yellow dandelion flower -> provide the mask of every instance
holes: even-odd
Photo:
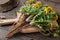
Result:
[[[54,9],[52,8],[51,7],[52,14],[55,14],[56,13]]]
[[[48,6],[49,9],[53,10],[52,7]]]
[[[53,15],[55,12],[52,7],[47,4],[45,5],[43,6],[45,6],[45,10],[44,10],[47,14],[48,12],[49,8],[50,9]]]
[[[33,4],[31,5],[34,7],[39,7],[41,5]]]
[[[42,2],[38,1],[34,4],[32,4],[32,6],[37,7],[39,7],[41,3]]]
[[[31,5],[35,7],[36,5],[37,4],[33,4]]]
[[[52,22],[50,22],[50,30],[52,30],[52,26],[53,26]]]
[[[44,6],[49,8],[49,9],[53,10],[51,6],[47,4],[44,5]]]
[[[52,22],[48,23],[49,26],[50,24],[50,28],[52,26]]]
[[[41,5],[41,2],[39,1],[36,2],[37,5]]]
[[[55,12],[53,8],[50,6],[47,7],[53,12]]]
[[[58,20],[58,16],[56,14],[55,20]]]
[[[39,7],[41,5],[37,5],[36,3],[36,7]]]
[[[48,12],[48,8],[46,6],[44,10],[46,13],[47,15]]]

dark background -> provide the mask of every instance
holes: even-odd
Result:
[[[9,39],[10,40],[60,40],[60,37],[56,38],[49,37],[45,37],[45,36],[39,33],[35,33],[27,34],[18,33],[16,34]],[[12,18],[16,18],[16,12],[14,12],[22,6],[22,1],[24,2],[25,0],[18,0],[19,2],[18,6],[12,10],[7,12],[3,13],[0,12],[0,17],[2,15],[3,17],[3,15],[7,17],[7,19]],[[54,8],[58,15],[60,15],[60,1],[59,3],[53,2],[55,1],[51,1],[47,0],[49,1],[45,0],[41,0],[42,3],[44,4],[48,4]],[[6,35],[6,33],[10,27],[10,25],[6,26],[0,26],[0,40],[4,40],[4,38]],[[60,19],[59,17],[58,24]],[[59,0],[55,0],[57,1]]]

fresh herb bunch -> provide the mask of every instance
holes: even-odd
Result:
[[[34,2],[34,0],[30,0],[26,1],[25,5],[24,5],[20,8],[19,12],[29,13],[29,14],[34,16],[32,17],[31,18],[31,22],[29,23],[37,27],[44,33],[48,35],[53,35],[55,37],[59,35],[56,35],[60,32],[59,28],[59,26],[57,30],[57,26],[52,24],[52,22],[57,20],[58,18],[57,14],[56,13],[53,9],[53,8],[46,4],[43,5],[42,6],[40,1]],[[53,32],[52,33],[52,31],[53,31]]]

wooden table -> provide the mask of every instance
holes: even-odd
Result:
[[[16,34],[11,38],[8,40],[60,40],[60,37],[56,38],[48,37],[46,37],[39,33],[35,33],[27,34],[18,33]],[[20,0],[20,2],[18,6],[12,10],[4,13],[0,13],[0,15],[4,15],[8,18],[15,18],[16,16],[16,15],[15,12],[16,14],[15,10],[20,8],[20,7],[22,4],[21,5],[22,1],[24,1],[24,0]],[[6,37],[6,32],[8,31],[8,27],[9,29],[11,25],[7,25],[9,26],[1,26],[0,29],[0,40],[4,40],[5,35]],[[47,3],[53,7],[57,12],[60,16],[60,4],[56,4],[53,2],[52,2],[41,0],[43,2],[41,3],[46,3],[47,5]]]

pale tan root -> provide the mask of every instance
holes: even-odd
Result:
[[[7,33],[6,38],[8,38],[12,36],[14,36],[12,35],[19,32],[19,29],[16,29],[15,31]]]
[[[38,28],[32,27],[28,27],[23,29],[22,28],[21,33],[28,33],[39,32]]]
[[[10,19],[0,20],[0,25],[12,24],[13,23],[17,22],[19,18],[21,15],[21,13],[17,13],[17,17],[14,19]]]
[[[26,26],[25,24],[20,32],[23,33],[29,33],[36,32],[40,32],[42,30],[39,30],[39,28],[32,26],[28,24],[26,24]]]
[[[14,34],[18,32],[18,28],[20,30],[19,28],[22,28],[22,26],[20,25],[24,24],[25,16],[25,14],[21,14],[23,15],[18,19],[20,20],[16,23],[17,24],[11,27],[13,28],[10,28],[8,32],[6,37],[10,37]]]
[[[12,24],[13,23],[18,20],[14,19],[8,19],[6,20],[0,20],[0,25]]]
[[[15,18],[18,20],[14,22],[16,23],[12,23],[14,24],[8,29],[11,30],[14,28],[15,28],[15,24],[17,24],[22,15],[22,13],[19,14],[18,12],[17,15],[19,17]]]

